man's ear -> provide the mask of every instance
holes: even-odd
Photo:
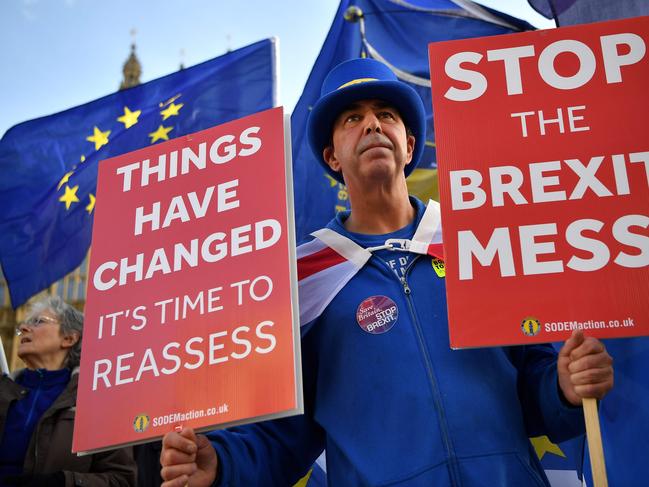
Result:
[[[340,164],[338,160],[335,155],[334,146],[330,145],[323,150],[323,157],[328,166],[335,172],[340,172],[341,170]]]
[[[416,143],[415,138],[413,135],[407,135],[407,154],[406,165],[409,164],[412,160],[414,151],[415,141]]]

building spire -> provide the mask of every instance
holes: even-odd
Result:
[[[136,34],[136,30],[132,29],[130,33],[132,37],[131,52],[123,67],[123,79],[120,85],[120,90],[133,87],[140,84],[140,78],[142,71],[141,65],[135,52],[136,48],[135,38]]]

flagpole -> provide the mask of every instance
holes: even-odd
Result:
[[[9,369],[1,337],[0,339],[0,369],[3,374],[9,375]]]
[[[279,62],[279,38],[275,36],[270,38],[271,44],[272,68],[273,72],[272,73],[273,80],[272,87],[272,107],[278,107],[280,102],[279,98],[280,96],[280,76],[279,71],[280,67]]]
[[[607,477],[598,413],[597,402],[596,398],[582,398],[584,413],[591,466],[594,487],[608,487]]]

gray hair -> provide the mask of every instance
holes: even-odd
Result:
[[[62,336],[68,336],[74,334],[78,335],[78,340],[69,351],[64,364],[68,369],[73,369],[79,366],[81,353],[81,349],[83,330],[83,323],[84,317],[82,313],[59,297],[57,296],[49,296],[35,302],[31,305],[29,316],[34,316],[44,311],[48,311],[52,312],[60,323]]]

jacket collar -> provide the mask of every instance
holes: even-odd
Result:
[[[17,369],[9,374],[9,378],[11,378],[14,382],[26,369],[24,368],[20,368],[22,369]],[[75,367],[71,372],[71,379],[73,375],[78,375],[79,371],[79,367]]]
[[[426,206],[414,196],[409,198],[416,210],[416,229],[411,239],[386,239],[385,244],[375,247],[365,248],[358,244],[353,234],[344,228],[344,222],[349,215],[349,211],[339,213],[326,227],[311,234],[349,261],[354,263],[359,269],[370,259],[372,251],[387,249],[425,255],[426,254],[443,259],[442,233],[441,218],[439,204],[431,199]]]
[[[336,232],[349,238],[353,238],[353,234],[347,231],[344,225],[344,223],[351,214],[350,210],[338,212],[335,218],[329,222],[326,228],[330,228]],[[426,209],[426,205],[419,199],[413,196],[409,196],[410,203],[415,208],[416,212],[415,220],[419,226]]]

